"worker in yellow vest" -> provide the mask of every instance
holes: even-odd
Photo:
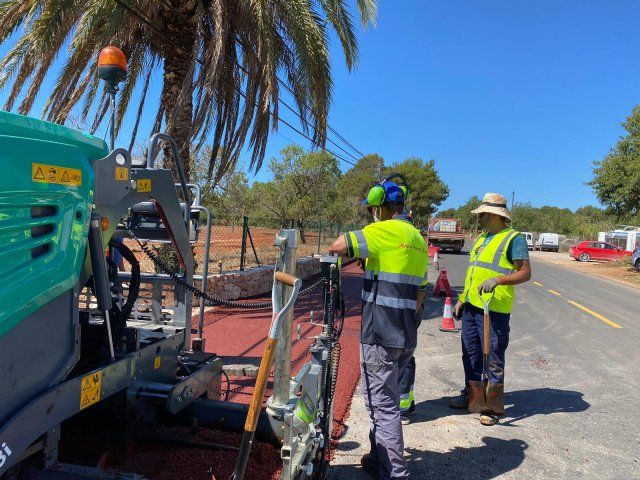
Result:
[[[362,296],[362,319],[360,348],[362,388],[366,409],[370,419],[370,452],[362,457],[361,464],[364,470],[372,476],[381,480],[398,479],[408,480],[410,476],[405,459],[400,407],[399,376],[406,370],[417,344],[417,328],[416,313],[420,308],[426,292],[427,247],[423,238],[403,214],[407,191],[391,180],[399,175],[395,174],[373,186],[363,203],[371,208],[376,221],[360,230],[348,232],[334,241],[329,251],[353,258],[366,258]]]
[[[511,221],[506,198],[497,193],[487,193],[479,207],[471,212],[478,215],[479,224],[486,231],[477,238],[470,252],[470,263],[466,275],[464,290],[454,308],[454,316],[462,319],[462,356],[465,375],[465,387],[459,396],[450,400],[449,404],[452,408],[467,409],[469,404],[469,381],[481,381],[483,370],[483,328],[484,324],[483,303],[491,298],[490,306],[489,379],[488,393],[493,399],[491,403],[498,406],[494,411],[481,415],[480,421],[483,425],[492,426],[498,422],[498,416],[504,414],[504,379],[505,355],[509,340],[509,322],[515,296],[515,285],[529,281],[531,277],[531,269],[526,241],[521,234],[508,226]]]

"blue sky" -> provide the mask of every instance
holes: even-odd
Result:
[[[380,0],[377,27],[359,32],[360,60],[355,72],[347,72],[336,42],[332,48],[335,87],[330,124],[365,153],[378,153],[390,162],[413,156],[434,160],[441,176],[452,192],[442,207],[457,206],[472,195],[495,190],[509,196],[516,191],[516,201],[573,208],[597,202],[590,188],[583,183],[591,179],[592,161],[602,158],[624,132],[620,125],[637,102],[640,89],[640,66],[637,61],[640,42],[636,19],[640,18],[640,3],[632,1],[546,1],[468,0],[462,1]],[[293,140],[307,148],[310,144],[282,124],[279,133],[270,138],[267,159]],[[141,131],[148,132],[155,112],[149,107]],[[268,179],[267,168],[263,168],[256,179]],[[38,115],[44,98],[40,98],[33,113]],[[157,81],[150,95],[158,97]],[[0,48],[0,55],[7,51],[7,43]],[[292,119],[281,109],[283,118]]]

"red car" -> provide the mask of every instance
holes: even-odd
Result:
[[[608,261],[621,259],[626,256],[630,256],[634,253],[619,248],[612,244],[604,242],[594,241],[583,241],[576,245],[572,245],[569,250],[570,256],[576,260],[586,262],[586,261],[595,260]]]

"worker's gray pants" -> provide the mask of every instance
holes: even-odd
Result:
[[[371,459],[378,464],[380,479],[409,479],[410,477],[404,457],[404,446],[400,416],[399,403],[400,396],[398,386],[399,373],[405,369],[413,354],[414,349],[407,349],[387,347],[376,345],[361,344],[361,355],[362,389],[364,395],[365,405],[370,421]]]

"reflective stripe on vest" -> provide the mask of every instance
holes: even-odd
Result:
[[[483,308],[483,304],[477,289],[480,284],[488,279],[503,275],[507,275],[515,272],[515,265],[507,259],[508,244],[520,233],[510,228],[508,228],[492,236],[488,243],[480,253],[478,252],[487,237],[486,233],[480,236],[475,242],[470,254],[470,262],[465,281],[465,287],[462,298],[478,308]],[[500,285],[496,287],[494,297],[491,303],[490,310],[500,313],[511,313],[514,299],[515,289],[513,285]]]

